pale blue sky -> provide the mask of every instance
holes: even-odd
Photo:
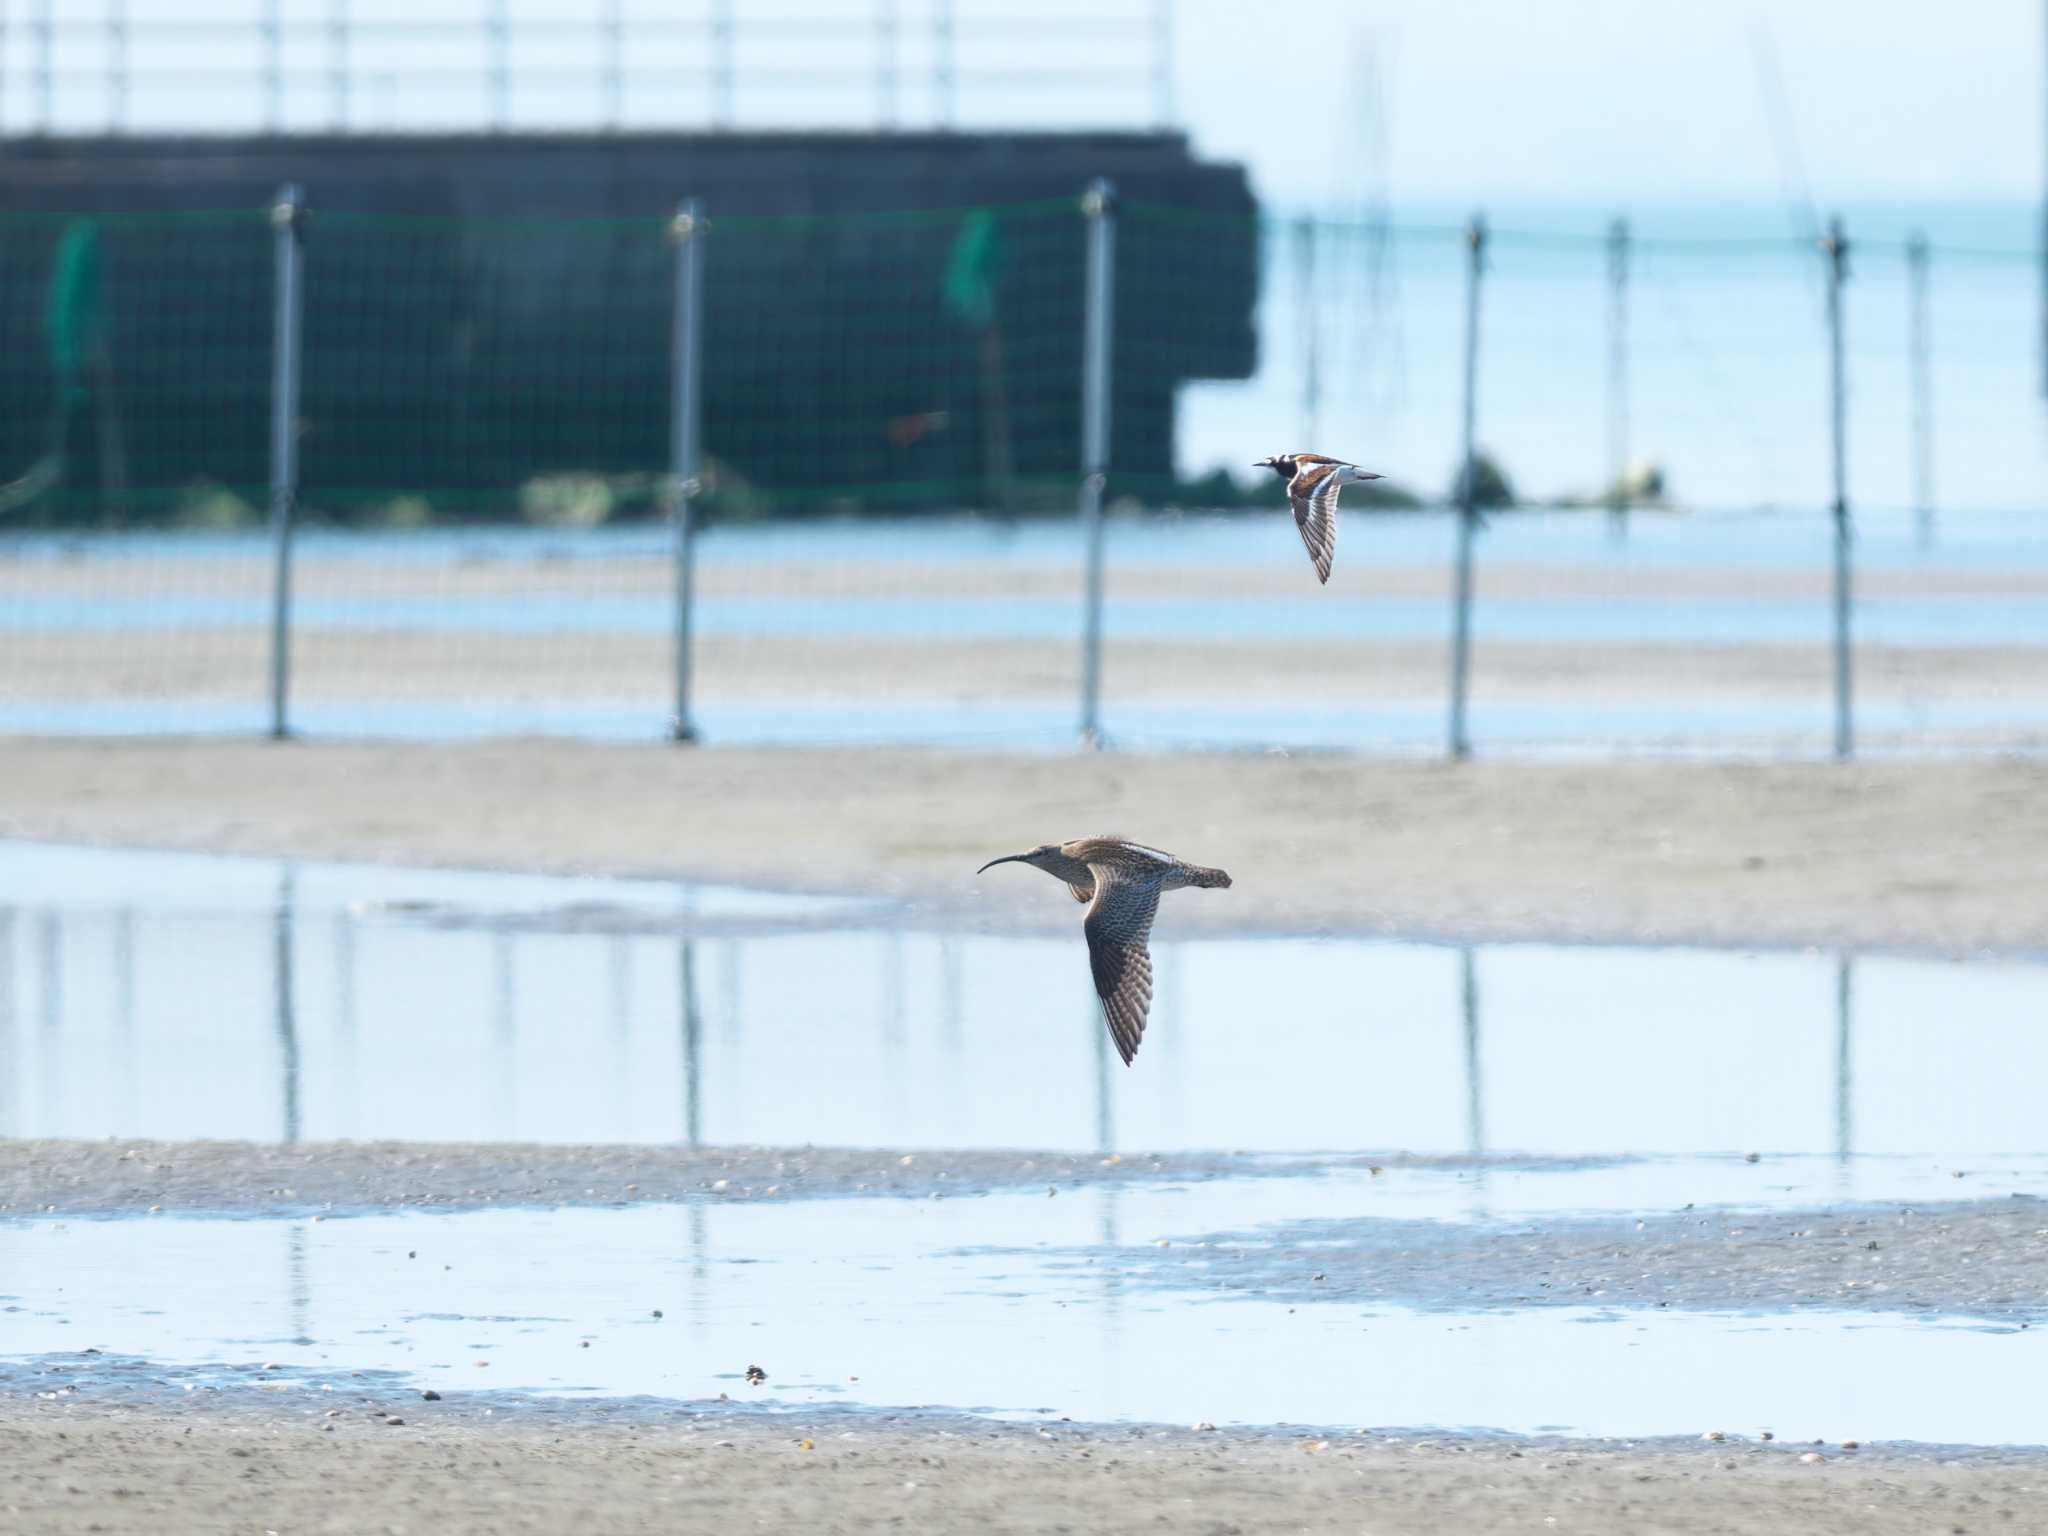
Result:
[[[1205,151],[1246,159],[1269,197],[1320,202],[1366,173],[1340,146],[1356,115],[1346,99],[1362,49],[1375,53],[1385,88],[1385,163],[1395,201],[1512,198],[1603,201],[1780,195],[1780,165],[1759,80],[1756,32],[1766,24],[1808,181],[1819,200],[2037,197],[2043,168],[2043,6],[2039,0],[1960,0],[1943,6],[1904,0],[1797,0],[1766,6],[1683,0],[1295,0],[1247,7],[1238,0],[1179,0],[1180,82],[1184,112]]]
[[[1511,200],[1621,204],[1696,199],[1779,200],[1785,187],[1759,77],[1757,32],[1765,16],[1797,146],[1817,201],[2036,198],[2043,169],[2043,0],[1785,0],[1775,5],[1657,0],[1176,0],[1174,70],[1178,114],[1205,155],[1246,161],[1263,196],[1285,203],[1353,202],[1379,177],[1397,204]],[[60,125],[97,130],[109,117],[106,17],[121,6],[139,24],[128,51],[139,70],[126,107],[133,125],[250,129],[262,121],[260,0],[47,0],[65,30],[55,47]],[[1150,0],[953,0],[960,66],[1094,71],[1088,82],[962,86],[957,119],[962,126],[1133,124],[1151,119]],[[877,116],[882,0],[736,0],[737,125],[870,125]],[[361,27],[350,43],[359,76],[350,113],[358,124],[476,127],[485,119],[483,0],[344,0]],[[518,125],[592,124],[599,116],[602,0],[504,0],[514,24],[512,121]],[[695,33],[635,37],[627,123],[700,126],[713,110],[703,83],[682,72],[701,57],[713,0],[619,0],[626,17],[693,25]],[[287,38],[287,121],[314,127],[328,122],[329,0],[279,0],[285,19],[310,24]],[[35,0],[1,0],[0,123],[17,132],[37,120]],[[897,0],[898,120],[911,128],[932,122],[933,0]],[[201,16],[246,19],[240,39],[180,36],[147,26]],[[1358,89],[1364,61],[1375,62],[1384,90],[1377,136]],[[448,23],[438,33],[379,37],[379,17]]]

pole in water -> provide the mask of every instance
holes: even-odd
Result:
[[[728,129],[734,125],[734,25],[733,0],[713,0],[710,22],[711,45],[712,123],[715,128]]]
[[[1153,0],[1151,33],[1153,114],[1156,128],[1161,131],[1171,130],[1176,114],[1174,82],[1174,37],[1172,0]]]
[[[669,227],[669,237],[675,251],[671,368],[671,497],[673,532],[674,672],[674,706],[670,724],[670,739],[683,744],[698,739],[691,711],[693,616],[694,501],[701,492],[700,439],[703,270],[703,240],[708,228],[698,198],[684,199]]]
[[[1618,217],[1611,225],[1608,246],[1609,301],[1608,306],[1608,387],[1607,412],[1610,532],[1617,541],[1626,537],[1629,504],[1628,486],[1629,422],[1627,336],[1630,225]]]
[[[898,21],[896,0],[877,0],[876,23],[876,73],[877,123],[883,128],[893,130],[899,126],[899,58]]]
[[[933,0],[931,53],[933,112],[938,127],[949,130],[954,126],[956,81],[954,21],[952,0]]]
[[[1457,481],[1458,493],[1449,752],[1454,761],[1469,758],[1471,749],[1467,728],[1467,697],[1469,677],[1473,545],[1476,521],[1477,459],[1475,440],[1477,367],[1481,282],[1487,233],[1484,216],[1475,214],[1466,231],[1468,257],[1462,448],[1462,461]]]
[[[32,22],[35,39],[35,58],[34,69],[38,106],[37,119],[41,133],[47,137],[55,132],[54,62],[53,57],[54,32],[52,14],[53,0],[39,0]]]
[[[489,128],[494,132],[504,132],[508,125],[510,112],[510,57],[511,45],[508,0],[490,0],[484,20],[485,41],[488,61],[487,74]]]
[[[330,123],[333,129],[343,132],[349,126],[351,111],[350,0],[329,0],[327,31]]]
[[[625,26],[621,0],[607,0],[601,23],[603,47],[602,64],[603,125],[608,131],[618,132],[623,126],[625,111]]]
[[[1837,1060],[1836,1065],[1836,1158],[1845,1165],[1851,1156],[1853,1120],[1852,1034],[1853,956],[1845,951],[1837,955],[1836,984]]]
[[[282,186],[271,209],[274,253],[273,363],[271,387],[270,477],[270,526],[273,554],[272,622],[270,652],[270,736],[279,740],[289,736],[288,689],[290,630],[291,544],[298,489],[298,450],[302,293],[303,198],[297,184]]]
[[[1091,184],[1082,201],[1082,211],[1088,222],[1083,346],[1080,515],[1085,539],[1085,590],[1080,737],[1085,746],[1099,746],[1102,740],[1099,714],[1103,593],[1104,535],[1102,502],[1110,451],[1110,399],[1115,213],[1114,190],[1110,182],[1100,179]]]
[[[1834,656],[1835,702],[1834,756],[1846,760],[1853,752],[1851,620],[1850,524],[1846,480],[1846,415],[1843,319],[1843,287],[1848,274],[1848,246],[1840,217],[1832,219],[1822,249],[1828,265],[1826,290],[1830,356],[1831,430],[1834,542]]]
[[[1316,264],[1317,246],[1317,225],[1313,216],[1305,215],[1298,219],[1295,228],[1297,267],[1296,294],[1302,350],[1302,441],[1320,442],[1321,356]]]
[[[282,27],[280,14],[281,0],[266,0],[261,26],[264,44],[264,64],[265,130],[274,135],[282,130],[284,96]]]
[[[1913,477],[1917,537],[1921,550],[1932,548],[1935,536],[1935,501],[1933,463],[1933,422],[1929,301],[1929,246],[1924,234],[1916,232],[1907,244],[1909,295],[1909,355],[1911,372]]]

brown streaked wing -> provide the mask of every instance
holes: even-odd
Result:
[[[1126,1066],[1134,1059],[1144,1030],[1152,994],[1152,969],[1146,942],[1161,898],[1158,886],[1133,880],[1108,865],[1090,865],[1096,879],[1096,894],[1084,921],[1093,978],[1113,1042]]]
[[[1333,564],[1336,533],[1337,499],[1341,486],[1334,478],[1335,460],[1298,470],[1289,485],[1289,496],[1297,526],[1321,583],[1327,584]]]

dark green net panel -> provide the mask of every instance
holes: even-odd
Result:
[[[0,215],[0,514],[13,524],[110,527],[169,519],[203,504],[260,504],[266,483],[272,287],[268,223],[261,210],[217,214],[122,216]]]
[[[1070,499],[1078,467],[1086,228],[1077,198],[911,214],[711,218],[703,238],[702,441],[713,517],[1054,508]],[[532,519],[594,495],[603,518],[657,514],[670,465],[676,248],[667,219],[501,220],[323,214],[314,203],[303,228],[302,511],[311,520],[350,523]],[[137,218],[22,216],[0,219],[0,480],[0,505],[16,526],[245,521],[260,514],[267,488],[275,241],[265,210]],[[1171,484],[1176,391],[1188,378],[1244,376],[1252,368],[1257,235],[1251,222],[1131,208],[1118,235],[1112,456],[1120,489],[1144,492]]]

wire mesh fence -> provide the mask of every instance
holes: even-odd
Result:
[[[688,708],[706,739],[1061,745],[1083,724],[1089,592],[1082,516],[1090,213],[1081,199],[888,215],[720,218],[701,230],[702,328],[677,327],[679,225],[669,213],[593,220],[423,219],[321,212],[316,198],[298,233],[304,295],[289,617],[289,726],[304,733],[425,736],[531,731],[656,738],[676,724],[677,508],[691,508]],[[1112,742],[1441,751],[1448,725],[1469,250],[1463,227],[1216,214],[1135,202],[1114,206],[1098,720]],[[1822,256],[1808,239],[1686,238],[1491,229],[1480,266],[1469,734],[1477,746],[1808,752],[1831,740],[1830,391]],[[272,465],[276,222],[263,210],[112,218],[0,215],[0,730],[250,732],[267,725],[275,551],[262,527]],[[2048,570],[2043,421],[2025,325],[2034,272],[2024,252],[1882,239],[1851,245],[1843,327],[1857,588],[1851,633],[1864,747],[2038,747],[2048,736]],[[1334,579],[1319,587],[1261,457],[1308,447],[1356,459],[1390,478],[1346,491]],[[677,463],[677,375],[684,332],[700,352],[696,475]]]

